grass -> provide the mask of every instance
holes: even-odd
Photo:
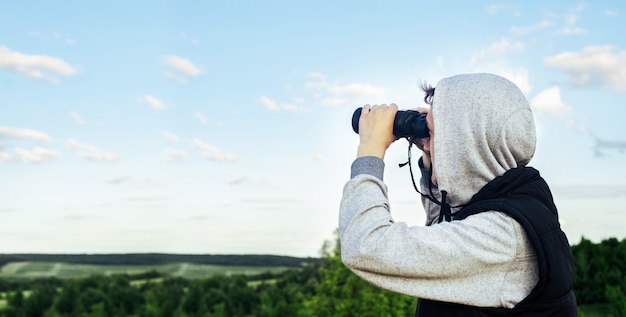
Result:
[[[47,262],[13,262],[3,266],[0,272],[0,278],[31,278],[54,277],[62,279],[81,278],[93,275],[103,275],[126,274],[133,275],[156,271],[161,274],[168,277],[181,277],[191,279],[203,278],[215,275],[233,275],[237,274],[252,275],[268,272],[280,272],[289,268],[283,267],[268,267],[234,266],[206,265],[186,263],[181,263],[158,265],[129,265],[123,266],[101,265],[91,265],[71,264]]]

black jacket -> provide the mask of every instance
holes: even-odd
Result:
[[[513,218],[523,227],[537,255],[539,274],[539,281],[529,295],[512,309],[476,307],[421,299],[419,300],[415,315],[419,317],[472,316],[561,316],[566,317],[577,316],[577,304],[572,288],[573,266],[570,246],[564,233],[560,228],[557,210],[548,186],[537,170],[529,167],[520,167],[508,171],[487,184],[472,198],[468,204],[452,216],[452,221],[460,221],[472,215],[486,211],[501,211]]]

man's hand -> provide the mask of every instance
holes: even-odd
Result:
[[[357,157],[370,156],[376,156],[383,159],[387,149],[396,139],[393,134],[393,123],[398,109],[397,105],[392,103],[388,107],[386,104],[369,106],[369,104],[363,107],[359,122],[359,129],[360,143],[358,147]]]

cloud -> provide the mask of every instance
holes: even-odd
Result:
[[[140,102],[146,104],[153,109],[158,110],[162,110],[166,108],[165,104],[162,101],[151,95],[147,95],[142,98],[141,98]]]
[[[170,79],[178,83],[182,84],[186,84],[186,78],[181,76],[196,76],[201,74],[201,69],[189,60],[183,57],[171,55],[164,58],[164,62],[169,70],[166,74],[166,78]]]
[[[181,150],[173,149],[167,149],[166,156],[166,161],[169,162],[179,161],[187,158],[188,156],[187,152]]]
[[[206,158],[214,161],[225,162],[237,162],[237,157],[230,153],[223,152],[222,150],[215,146],[204,143],[198,139],[194,139],[191,143],[191,146],[202,151],[201,155]]]
[[[20,138],[27,139],[35,141],[47,141],[51,140],[51,137],[45,133],[36,130],[5,127],[0,126],[0,137],[7,137]]]
[[[76,74],[76,70],[61,59],[44,55],[31,55],[13,51],[6,47],[0,45],[0,69],[12,72],[24,76],[39,80],[46,81],[52,83],[57,83],[60,81],[51,74],[63,75],[68,76]]]
[[[516,71],[506,70],[502,70],[498,72],[501,76],[506,78],[517,85],[523,93],[528,94],[532,90],[532,86],[530,82],[528,70],[524,68],[521,68]]]
[[[327,159],[327,157],[325,155],[321,154],[317,153],[319,154],[315,154],[314,159],[317,161],[326,161]]]
[[[621,11],[618,9],[614,10],[605,10],[604,13],[606,16],[611,17],[616,17],[620,15]]]
[[[289,104],[285,103],[279,104],[274,101],[268,97],[264,96],[263,95],[260,99],[261,104],[265,107],[265,109],[272,111],[280,111],[282,110],[284,111],[295,112],[303,110],[296,105],[294,104]]]
[[[9,153],[5,152],[0,152],[0,163],[12,161],[12,157]]]
[[[305,77],[311,78],[314,79],[324,79],[327,77],[323,74],[318,72],[311,72],[306,74],[305,73]]]
[[[130,176],[122,176],[124,177],[120,177],[106,181],[105,182],[109,184],[116,185],[121,184],[130,180]]]
[[[541,113],[548,113],[558,117],[563,118],[568,115],[572,114],[572,108],[562,102],[560,94],[560,87],[556,86],[553,86],[541,92],[534,97],[530,102],[534,110]]]
[[[315,80],[305,82],[300,92],[307,96],[295,98],[293,103],[280,103],[267,96],[262,96],[258,100],[266,110],[273,111],[305,112],[312,111],[301,104],[306,100],[311,100],[318,105],[341,106],[368,103],[372,104],[390,102],[385,99],[385,89],[366,83],[361,83],[357,82],[353,83],[341,84],[324,80],[326,76],[320,73],[313,72],[304,75],[304,77]]]
[[[201,73],[200,69],[189,60],[185,58],[177,56],[168,56],[164,58],[166,64],[170,69],[182,74],[190,76],[195,76]]]
[[[539,31],[552,26],[553,24],[552,22],[546,19],[542,21],[529,26],[519,27],[520,26],[515,26],[511,27],[511,33],[518,36],[523,35]]]
[[[81,143],[73,139],[68,139],[65,144],[68,148],[78,150],[77,154],[81,157],[91,161],[96,161],[115,162],[120,159],[114,154],[105,152],[95,146]]]
[[[63,36],[58,32],[40,32],[32,31],[34,32],[29,32],[30,35],[36,38],[46,39],[47,40],[51,39],[55,41],[60,41],[68,45],[72,45],[76,44],[74,39]]]
[[[236,162],[238,158],[234,155],[228,153],[218,152],[204,152],[206,153],[202,153],[202,156],[206,158],[214,161],[225,162]]]
[[[180,138],[175,134],[171,132],[164,132],[163,135],[164,138],[169,141],[174,142],[176,143],[180,141]]]
[[[184,78],[180,76],[170,73],[166,72],[165,75],[165,76],[167,79],[179,84],[186,84],[187,80]]]
[[[546,65],[566,72],[569,76],[571,83],[578,86],[585,86],[592,87],[599,86],[619,91],[626,91],[626,51],[613,52],[613,48],[609,45],[603,46],[589,46],[584,48],[582,52],[565,52],[552,56],[547,57],[543,60]]]
[[[57,152],[38,147],[34,147],[32,151],[25,150],[20,148],[15,149],[14,151],[21,161],[31,163],[39,163],[51,160],[62,156]]]
[[[498,3],[496,4],[491,4],[486,6],[485,8],[490,15],[494,15],[498,13],[500,11],[506,8],[506,5],[502,3]]]
[[[574,12],[569,14],[566,18],[565,25],[561,30],[557,31],[558,34],[567,35],[583,35],[589,33],[586,29],[579,27],[575,26],[576,22],[578,21],[578,17],[577,13],[583,11],[583,6],[578,6],[574,11]]]
[[[232,180],[224,182],[229,185],[240,185],[248,181],[248,178],[246,177],[240,177]]]
[[[74,112],[70,112],[69,114],[72,119],[78,124],[81,125],[85,125],[86,123],[86,122],[78,113]]]
[[[187,33],[183,32],[180,32],[179,34],[181,39],[185,42],[189,42],[193,45],[198,45],[201,43],[199,39],[194,38],[190,37]]]
[[[330,83],[326,81],[319,81],[317,82],[309,82],[305,84],[305,89],[313,94],[315,98],[319,99],[321,104],[334,106],[341,105],[352,105],[366,99],[368,103],[381,103],[385,102],[384,98],[385,94],[385,89],[366,83],[350,83],[342,85],[335,83]]]
[[[513,43],[506,38],[502,38],[499,42],[495,43],[484,49],[479,53],[471,58],[470,65],[475,65],[479,61],[483,59],[505,54],[511,51],[519,51],[524,48],[524,44],[519,41]]]
[[[588,33],[588,31],[586,29],[578,27],[569,26],[565,26],[565,27],[558,31],[558,34],[567,35],[583,35]]]
[[[206,118],[202,113],[198,112],[196,112],[195,115],[197,119],[198,119],[200,123],[204,125],[208,125],[208,122]]]

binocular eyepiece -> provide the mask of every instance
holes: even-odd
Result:
[[[412,137],[415,138],[425,138],[429,137],[429,130],[426,123],[426,118],[427,114],[422,114],[414,110],[404,110],[400,111],[397,111],[394,121],[393,128],[393,135],[398,138]],[[361,117],[362,108],[357,108],[352,117],[352,128],[358,135],[360,115]]]

